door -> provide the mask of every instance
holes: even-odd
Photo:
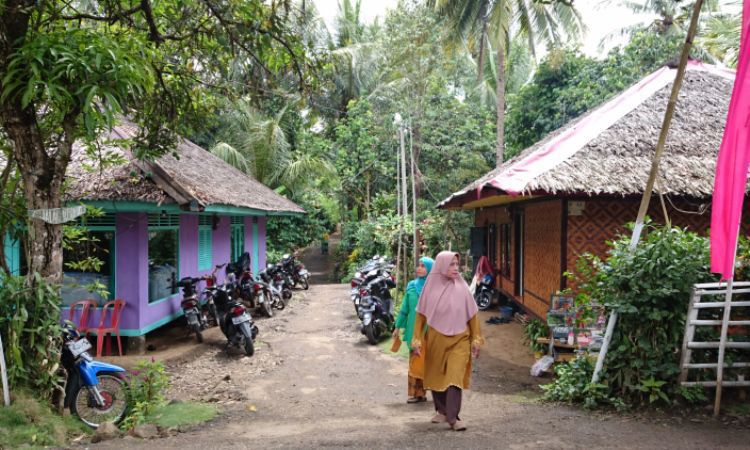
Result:
[[[514,221],[513,225],[514,231],[515,250],[514,255],[514,295],[519,296],[523,295],[524,289],[524,218],[523,211],[516,211],[514,215]]]
[[[472,227],[470,231],[470,253],[472,257],[472,271],[475,270],[479,257],[486,254],[487,236],[487,227]]]

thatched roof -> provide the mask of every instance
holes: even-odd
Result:
[[[485,190],[482,196],[491,195],[617,195],[624,196],[642,193],[647,181],[653,155],[676,73],[675,69],[662,68],[632,88],[547,136],[502,165],[441,202],[439,207],[457,207],[477,199],[479,190]],[[687,70],[660,165],[660,181],[654,189],[661,192],[694,197],[706,197],[712,194],[716,159],[723,133],[735,72],[691,62]],[[612,116],[613,109],[624,102],[630,102],[620,117]],[[609,122],[600,119],[609,114]]]
[[[190,203],[202,207],[213,205],[247,208],[273,214],[282,212],[301,213],[306,212],[293,202],[188,140],[180,139],[176,148],[177,158],[169,154],[150,162],[140,161],[134,158],[129,151],[107,143],[107,139],[133,139],[139,131],[135,125],[123,119],[108,135],[98,143],[101,152],[120,156],[125,160],[125,164],[117,164],[101,168],[90,159],[82,145],[75,146],[71,163],[68,170],[68,177],[71,181],[66,191],[66,200],[76,200],[141,201],[185,206]]]

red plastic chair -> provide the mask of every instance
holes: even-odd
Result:
[[[118,350],[119,356],[122,356],[122,349],[119,328],[119,321],[121,312],[125,305],[124,301],[120,299],[118,299],[105,303],[102,308],[101,316],[99,325],[96,330],[97,338],[97,357],[101,357],[102,347],[105,337],[108,333],[110,335],[110,339],[116,335],[117,339]],[[108,354],[111,354],[111,340],[107,340],[107,350]],[[111,310],[109,325],[105,325],[107,320],[107,312]]]
[[[88,323],[90,310],[97,307],[97,302],[93,300],[81,300],[71,304],[70,307],[68,320],[76,325],[76,329],[85,337],[90,329]],[[76,313],[80,308],[80,314],[78,317],[78,323],[74,320]]]

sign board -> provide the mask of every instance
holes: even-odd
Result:
[[[585,208],[585,202],[583,201],[569,201],[568,204],[568,215],[571,216],[580,216]]]

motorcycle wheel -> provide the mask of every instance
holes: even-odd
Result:
[[[378,342],[379,334],[380,334],[377,328],[373,322],[372,322],[366,326],[364,330],[368,341],[372,345],[376,345]]]
[[[277,309],[282,310],[286,307],[286,303],[282,297],[277,294],[273,295],[274,300],[274,304]]]
[[[263,310],[266,316],[270,318],[273,317],[273,307],[271,304],[271,298],[266,298],[262,304]]]
[[[307,279],[306,278],[302,278],[301,281],[302,287],[304,290],[308,290],[309,288],[309,283]]]
[[[285,287],[282,291],[282,296],[284,300],[290,300],[292,297],[292,292],[290,289],[286,288]]]
[[[125,382],[118,373],[112,372],[101,372],[97,375],[98,383],[98,389],[105,402],[102,407],[97,406],[93,396],[85,386],[79,385],[77,391],[73,393],[73,397],[69,407],[71,414],[77,417],[88,426],[95,429],[101,424],[105,422],[112,422],[117,423],[122,420],[125,415],[127,408],[127,396]]]
[[[202,333],[199,329],[195,329],[196,338],[198,343],[203,343],[204,339]]]
[[[250,327],[246,322],[241,326],[242,336],[243,334],[242,341],[242,345],[246,356],[252,356],[254,353],[254,346],[252,334]]]
[[[484,311],[488,309],[491,303],[491,298],[488,292],[483,292],[481,293],[480,293],[476,300],[477,305],[479,310],[480,310]]]
[[[219,325],[219,315],[216,307],[215,304],[209,304],[209,314],[210,312],[212,322],[217,326]]]

